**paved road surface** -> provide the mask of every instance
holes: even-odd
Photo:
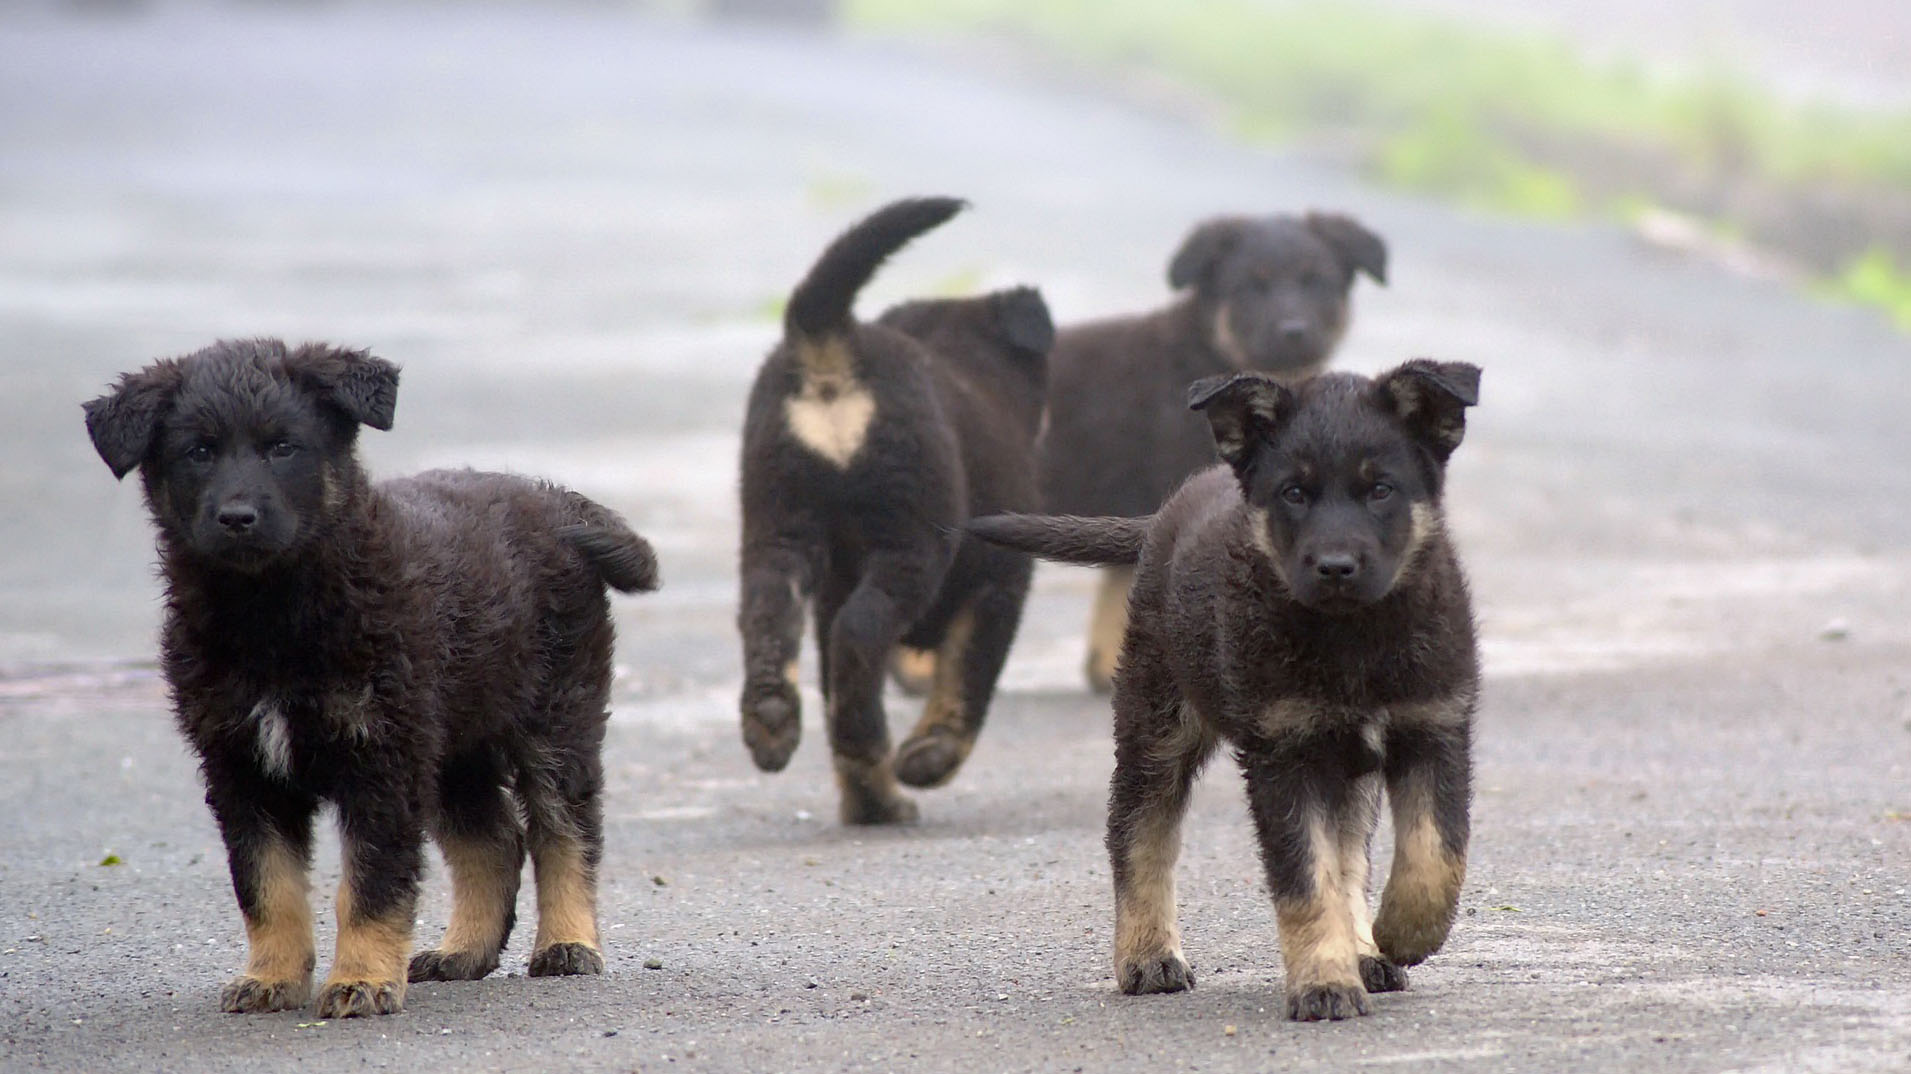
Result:
[[[1065,83],[1030,83],[935,55],[793,31],[658,23],[611,9],[175,6],[137,18],[17,16],[0,24],[0,817],[0,1070],[1203,1070],[1314,1066],[1479,1070],[1901,1070],[1911,1066],[1911,616],[1911,347],[1870,317],[1652,254],[1605,227],[1542,227],[1469,218],[1119,106]],[[1475,851],[1461,920],[1447,949],[1357,1023],[1300,1027],[1277,1019],[1280,960],[1236,779],[1219,765],[1199,790],[1181,871],[1183,929],[1202,984],[1193,994],[1129,1000],[1109,978],[1110,897],[1099,827],[1110,754],[1106,712],[1075,680],[1091,576],[1045,568],[988,733],[954,785],[923,797],[924,825],[901,833],[840,830],[817,735],[781,777],[754,772],[734,733],[734,461],[743,387],[775,330],[771,309],[832,232],[882,199],[957,192],[976,208],[897,259],[865,305],[929,290],[1040,282],[1063,321],[1158,302],[1167,252],[1205,212],[1325,206],[1355,210],[1394,244],[1393,288],[1363,290],[1344,364],[1370,371],[1418,353],[1479,361],[1486,396],[1452,474],[1452,513],[1479,591],[1489,675],[1481,719]],[[353,1024],[216,1014],[217,988],[243,961],[221,850],[149,665],[155,617],[150,538],[133,485],[115,485],[84,439],[77,406],[120,370],[227,335],[258,333],[367,345],[406,366],[397,428],[364,444],[377,473],[459,462],[548,473],[620,507],[661,549],[666,590],[619,604],[622,668],[608,753],[607,978],[418,986],[403,1016]],[[443,927],[444,883],[433,879],[420,935]],[[315,887],[329,892],[337,867],[327,842]]]

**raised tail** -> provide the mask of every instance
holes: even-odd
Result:
[[[853,300],[887,258],[918,235],[940,225],[966,206],[963,200],[946,197],[926,197],[896,201],[879,209],[834,239],[791,294],[785,313],[785,333],[791,339],[819,340],[843,334],[851,327]]]
[[[606,585],[625,593],[654,591],[660,582],[657,562],[654,551],[646,541],[605,510],[606,520],[564,526],[558,531],[559,537],[580,551],[591,564]]]
[[[1095,517],[1000,514],[970,519],[964,529],[984,540],[1059,562],[1101,566],[1132,565],[1138,561],[1152,517]]]

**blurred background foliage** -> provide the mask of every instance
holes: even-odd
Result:
[[[1290,3],[1244,0],[841,0],[837,15],[856,28],[985,41],[1130,87],[1184,94],[1237,136],[1337,155],[1374,180],[1486,210],[1550,219],[1617,217],[1654,242],[1689,248],[1748,271],[1793,278],[1821,293],[1878,307],[1911,332],[1911,107],[1858,105],[1782,92],[1724,62],[1677,68],[1624,56],[1593,56],[1559,36],[1407,8],[1358,2]],[[1900,28],[1911,41],[1911,8]]]

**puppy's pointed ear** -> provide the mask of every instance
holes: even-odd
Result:
[[[1206,220],[1189,233],[1171,260],[1168,271],[1170,286],[1178,290],[1193,287],[1205,287],[1211,282],[1214,270],[1237,243],[1248,222],[1242,217],[1225,217]]]
[[[1382,239],[1352,217],[1342,214],[1311,212],[1305,218],[1306,226],[1333,251],[1350,272],[1360,270],[1379,283],[1386,284],[1387,248]]]
[[[1189,409],[1206,412],[1218,455],[1239,473],[1250,462],[1255,444],[1270,438],[1292,412],[1294,398],[1290,390],[1271,378],[1252,372],[1203,378],[1190,385],[1187,398]]]
[[[1029,287],[1017,287],[991,295],[991,307],[1003,338],[1019,351],[1034,357],[1045,357],[1054,343],[1055,331],[1050,312],[1039,290]]]
[[[114,390],[83,404],[86,427],[96,450],[118,480],[135,469],[149,453],[160,422],[182,380],[182,373],[176,361],[168,359],[157,362],[139,371],[122,375]]]
[[[1477,404],[1481,370],[1477,366],[1459,362],[1441,362],[1423,358],[1412,360],[1378,377],[1373,388],[1378,405],[1395,414],[1417,440],[1424,444],[1443,465],[1464,438],[1466,408]]]
[[[399,367],[364,350],[349,350],[321,344],[305,344],[287,357],[287,368],[313,391],[353,420],[379,430],[389,430],[393,425],[399,376]]]

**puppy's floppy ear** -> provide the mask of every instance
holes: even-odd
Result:
[[[1402,420],[1412,435],[1430,450],[1443,465],[1463,440],[1465,429],[1465,408],[1477,404],[1481,370],[1472,364],[1457,362],[1442,362],[1422,358],[1412,360],[1378,377],[1373,388],[1377,402]]]
[[[1324,243],[1331,248],[1350,272],[1356,270],[1364,272],[1378,283],[1386,284],[1387,249],[1383,240],[1352,217],[1344,214],[1309,212],[1305,219],[1306,226]]]
[[[122,375],[114,390],[83,404],[86,426],[95,449],[117,479],[122,478],[142,462],[150,450],[161,420],[184,376],[177,361],[168,359],[156,362],[141,370]]]
[[[1211,278],[1214,269],[1238,241],[1249,222],[1240,217],[1221,217],[1202,222],[1188,235],[1171,260],[1168,271],[1168,280],[1174,289],[1205,286]]]
[[[1055,331],[1050,312],[1039,290],[1029,287],[1018,287],[991,295],[991,308],[1003,337],[1012,346],[1029,355],[1040,357],[1048,353],[1054,342]]]
[[[1189,409],[1206,411],[1218,455],[1239,473],[1251,458],[1255,444],[1268,438],[1291,413],[1294,399],[1290,390],[1276,380],[1258,373],[1248,372],[1204,378],[1190,385],[1187,398]]]
[[[293,351],[286,359],[287,369],[305,385],[353,420],[380,430],[390,430],[394,420],[399,371],[396,365],[371,355],[368,350],[351,350],[320,344],[306,344]]]

